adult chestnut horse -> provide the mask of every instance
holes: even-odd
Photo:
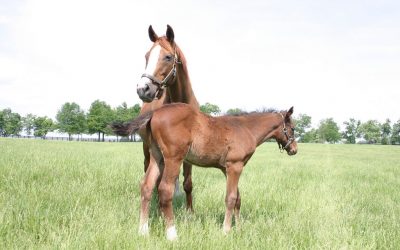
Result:
[[[186,103],[195,109],[199,109],[199,105],[192,89],[185,57],[181,50],[174,40],[174,32],[171,26],[167,25],[166,36],[159,37],[154,31],[150,24],[148,31],[149,37],[153,44],[149,51],[146,54],[146,67],[144,72],[137,87],[137,92],[139,96],[144,102],[141,110],[141,114],[160,108],[164,104],[177,102]],[[183,184],[186,195],[186,205],[188,210],[193,210],[192,203],[192,182],[191,178],[192,166],[190,163],[184,163],[183,168],[184,181]],[[138,131],[143,139],[144,165],[144,171],[148,169],[149,165],[156,164],[149,150],[148,143],[145,138],[147,138],[145,129],[144,131]],[[177,178],[176,184],[176,188],[179,189],[179,183]]]
[[[174,224],[172,201],[175,179],[179,174],[180,166],[183,161],[205,167],[213,167],[221,169],[227,178],[226,195],[225,201],[226,209],[223,230],[226,233],[230,231],[233,210],[238,223],[241,200],[238,187],[239,178],[243,168],[261,143],[270,138],[277,140],[280,150],[286,150],[289,155],[297,154],[297,144],[294,138],[294,125],[291,118],[293,107],[287,111],[279,112],[253,113],[237,116],[230,116],[212,117],[204,114],[187,104],[170,104],[154,111],[144,114],[127,124],[113,127],[117,134],[130,134],[143,127],[147,128],[151,150],[157,163],[165,162],[164,164],[150,165],[143,180],[141,188],[141,204],[139,232],[145,235],[149,233],[148,225],[149,205],[153,189],[157,180],[161,175],[161,181],[158,186],[159,201],[160,209],[165,218],[167,231],[167,239],[172,240],[177,239],[177,233]]]

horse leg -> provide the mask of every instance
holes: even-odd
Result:
[[[184,179],[183,184],[186,195],[186,207],[188,211],[193,212],[192,199],[192,187],[193,189],[192,182],[192,165],[189,163],[184,162],[183,165],[183,171]]]
[[[150,202],[151,198],[153,189],[160,174],[160,171],[153,157],[150,157],[149,164],[147,170],[143,179],[141,182],[141,204],[140,213],[139,234],[142,235],[149,235],[148,217],[149,219]]]
[[[143,146],[144,162],[144,172],[146,173],[147,170],[150,162],[150,155],[149,148],[148,144],[143,141]]]
[[[160,209],[165,219],[167,239],[172,241],[177,239],[177,232],[174,223],[174,219],[172,203],[172,197],[173,199],[175,181],[179,173],[180,165],[183,161],[181,160],[164,159],[165,164],[163,173],[161,181],[158,187],[159,197],[159,201]]]
[[[229,232],[231,228],[232,212],[238,201],[238,183],[239,179],[243,166],[244,165],[240,162],[236,162],[238,163],[227,163],[226,165],[227,183],[225,203],[226,205],[226,211],[224,221],[223,230],[226,235]]]

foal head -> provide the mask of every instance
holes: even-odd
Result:
[[[146,68],[137,86],[137,92],[140,98],[145,102],[150,102],[161,97],[165,87],[171,85],[175,78],[177,64],[182,63],[178,60],[177,47],[174,41],[174,33],[172,28],[168,25],[167,26],[166,36],[158,37],[150,24],[148,31],[150,40],[154,43],[149,51],[145,54],[146,62]]]
[[[296,144],[294,133],[295,127],[293,122],[291,116],[293,113],[293,107],[291,107],[287,112],[279,113],[282,117],[282,124],[278,127],[278,131],[275,139],[278,143],[279,147],[281,151],[286,150],[286,151],[289,155],[293,155],[297,153],[297,142]]]

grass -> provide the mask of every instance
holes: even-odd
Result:
[[[175,197],[174,204],[179,241],[171,243],[166,241],[163,222],[156,208],[157,201],[153,199],[150,223],[151,235],[148,239],[137,235],[140,196],[139,184],[143,174],[141,143],[111,143],[67,142],[0,138],[0,249],[52,249],[56,248],[67,249],[226,249],[310,249],[400,249],[400,146],[299,144],[299,154],[292,157],[280,153],[275,143],[261,145],[244,170],[239,185],[242,197],[241,224],[235,226],[228,236],[223,236],[222,227],[224,212],[225,179],[220,171],[214,169],[194,168],[194,215],[185,212],[183,195]]]

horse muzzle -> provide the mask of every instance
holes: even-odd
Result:
[[[150,82],[144,82],[146,83],[141,83],[137,85],[137,93],[140,99],[145,102],[149,102],[153,101],[156,97],[157,91],[158,90],[157,86],[156,86]]]

